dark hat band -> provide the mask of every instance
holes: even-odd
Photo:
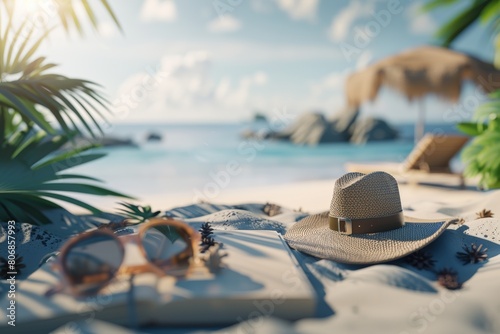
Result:
[[[342,217],[335,217],[329,216],[329,225],[331,230],[337,231],[346,234],[364,234],[382,232],[399,228],[405,225],[403,212],[402,211],[396,214],[384,217],[359,219],[353,219]]]

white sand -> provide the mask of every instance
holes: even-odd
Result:
[[[235,204],[253,202],[258,203],[272,202],[293,209],[301,209],[306,212],[316,212],[328,210],[335,180],[321,180],[298,182],[281,185],[274,185],[235,189],[220,190],[215,196],[197,197],[194,192],[162,195],[152,195],[144,194],[136,201],[131,202],[150,206],[155,210],[164,210],[174,207],[197,203],[201,199],[212,203]],[[467,203],[471,200],[477,200],[484,193],[474,190],[473,186],[464,191],[452,186],[448,187],[400,184],[400,190],[403,206],[414,205],[412,204],[428,201],[449,204]],[[101,198],[93,196],[80,197],[81,198],[104,211],[115,212],[118,205],[115,203],[122,200],[114,198]],[[63,205],[73,212],[78,213],[84,213],[83,209],[67,205]]]
[[[437,240],[427,248],[436,261],[435,269],[450,267],[458,272],[459,281],[464,284],[462,289],[454,291],[447,290],[437,283],[436,274],[425,270],[419,270],[402,261],[365,267],[348,266],[326,260],[317,259],[296,251],[296,256],[317,291],[319,300],[317,311],[318,318],[305,319],[293,324],[280,321],[270,317],[222,330],[223,333],[244,333],[250,331],[260,333],[407,333],[500,333],[500,300],[498,296],[500,285],[500,191],[482,192],[444,187],[399,185],[404,208],[418,210],[430,215],[445,215],[463,218],[465,222],[462,226],[453,225]],[[273,202],[289,209],[300,209],[310,212],[326,211],[329,207],[334,180],[295,183],[286,185],[224,191],[209,201],[223,204],[258,203]],[[183,213],[180,217],[193,224],[209,221],[217,228],[254,229],[285,229],[293,223],[293,218],[302,215],[286,209],[284,214],[267,219],[261,213],[236,210],[222,210],[216,206],[202,205],[193,205],[177,210]],[[464,266],[455,255],[464,246],[472,243],[481,244],[488,248],[488,261]],[[192,193],[175,196],[154,196],[144,199],[143,203],[152,205],[155,210],[162,210],[193,203]],[[494,218],[477,219],[476,213],[484,209],[494,210]],[[99,200],[96,205],[109,210],[111,202]]]
[[[329,209],[335,180],[319,180],[317,181],[312,181],[293,183],[285,185],[274,186],[258,187],[223,192],[214,200],[218,203],[234,203],[249,202],[253,201],[258,202],[273,202],[294,209],[302,208],[303,211],[312,212],[325,211]],[[400,184],[400,192],[403,206],[411,205],[416,203],[428,201],[437,201],[442,203],[457,204],[457,202],[462,202],[466,203],[472,200],[475,200],[483,194],[474,190],[459,190],[456,188],[443,188],[445,187]]]

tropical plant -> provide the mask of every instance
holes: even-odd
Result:
[[[463,122],[458,124],[458,128],[463,132],[475,137],[471,144],[462,151],[462,160],[466,163],[465,175],[469,177],[480,176],[479,185],[484,188],[500,188],[500,90],[489,94],[489,101],[478,106],[471,122]],[[471,0],[465,8],[441,27],[436,34],[444,46],[448,47],[471,26],[478,22],[489,26],[494,39],[495,53],[494,60],[496,67],[500,67],[500,0]],[[425,5],[423,9],[427,11],[458,3],[458,0],[432,0]]]
[[[118,210],[119,213],[124,215],[130,222],[139,224],[144,222],[152,218],[157,217],[160,213],[160,211],[152,211],[151,206],[146,206],[136,205],[131,203],[125,202],[120,202],[119,205],[123,207]]]
[[[66,169],[101,158],[104,154],[88,153],[92,146],[86,146],[79,148],[68,148],[68,143],[79,133],[85,133],[95,137],[101,132],[101,125],[104,120],[103,112],[108,111],[108,104],[95,83],[86,80],[71,78],[53,72],[56,65],[47,61],[45,57],[38,55],[39,48],[55,27],[35,25],[34,18],[27,16],[19,21],[14,20],[17,14],[17,6],[23,6],[23,0],[0,0],[0,220],[14,219],[31,223],[49,223],[43,211],[48,208],[61,207],[52,200],[57,200],[74,204],[94,212],[99,211],[90,205],[68,196],[66,192],[127,197],[122,194],[91,184],[100,181],[93,178],[74,174],[62,174]],[[85,15],[90,20],[92,28],[97,29],[96,13],[87,0],[52,0],[51,15],[57,17],[67,32],[74,28],[83,35],[82,19]],[[119,23],[106,0],[99,1],[120,29]],[[79,2],[84,7],[84,13],[79,15],[76,6]],[[51,24],[56,21],[50,16]]]
[[[443,46],[448,47],[460,36],[472,26],[478,22],[489,27],[493,36],[495,49],[496,49],[495,62],[496,66],[500,67],[500,0],[469,0],[467,6],[446,23],[441,26],[435,34]],[[422,11],[431,11],[436,9],[458,4],[465,2],[462,0],[431,0],[424,5]]]
[[[70,141],[69,136],[47,136],[43,132],[33,133],[23,131],[16,133],[0,145],[0,175],[5,176],[0,179],[0,219],[6,220],[11,219],[38,224],[46,224],[51,222],[48,217],[44,214],[44,210],[51,208],[62,208],[56,203],[50,200],[52,199],[66,202],[89,210],[94,213],[100,213],[97,208],[64,194],[68,192],[108,196],[128,197],[128,196],[103,188],[95,184],[101,181],[97,179],[76,174],[64,173],[67,169],[87,163],[103,157],[105,154],[88,152],[93,146],[88,146],[66,150],[60,149]]]
[[[479,184],[486,189],[491,188],[500,188],[500,90],[489,95],[491,100],[478,106],[473,117],[474,122],[464,122],[458,124],[458,128],[463,132],[472,136],[476,136],[469,146],[463,150],[462,157],[466,164],[465,173],[466,176],[480,176]]]
[[[100,123],[105,120],[102,111],[108,111],[107,102],[98,90],[98,84],[85,80],[72,78],[48,72],[54,69],[56,65],[46,61],[46,57],[35,56],[43,42],[53,30],[54,26],[40,31],[40,27],[32,24],[32,18],[26,17],[17,28],[14,21],[16,7],[13,0],[0,0],[0,9],[4,8],[7,15],[6,24],[0,23],[0,121],[3,128],[8,127],[5,117],[5,113],[12,112],[19,114],[25,126],[29,128],[35,126],[50,134],[55,134],[57,129],[48,121],[47,112],[59,127],[66,133],[70,133],[74,130],[82,132],[82,127],[90,134],[95,136],[101,129]],[[57,13],[65,29],[69,29],[69,23],[72,22],[81,33],[83,28],[74,7],[74,1],[68,0],[52,0],[58,5]],[[93,26],[97,26],[94,12],[86,0],[82,0]],[[116,22],[116,18],[110,8],[106,0],[101,0],[103,4]]]

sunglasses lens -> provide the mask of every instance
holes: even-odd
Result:
[[[192,254],[185,253],[189,246],[187,232],[180,228],[168,225],[162,225],[158,226],[154,226],[147,229],[143,234],[142,243],[149,261],[156,263],[163,263],[176,262],[184,260]]]
[[[99,235],[87,239],[83,239],[72,246],[68,251],[63,264],[66,273],[71,283],[76,287],[84,292],[95,292],[114,277],[120,266],[124,255],[121,247],[118,241],[112,237],[107,235]]]

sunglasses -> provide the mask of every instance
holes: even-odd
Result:
[[[178,220],[158,218],[154,218],[141,225],[137,234],[126,235],[118,237],[111,229],[99,229],[84,233],[69,240],[63,247],[53,266],[63,274],[63,283],[47,291],[46,296],[66,290],[77,296],[87,296],[96,294],[117,277],[123,275],[133,275],[143,273],[154,273],[159,276],[186,277],[204,267],[204,262],[200,259],[198,248],[200,238],[198,233],[188,225]]]

